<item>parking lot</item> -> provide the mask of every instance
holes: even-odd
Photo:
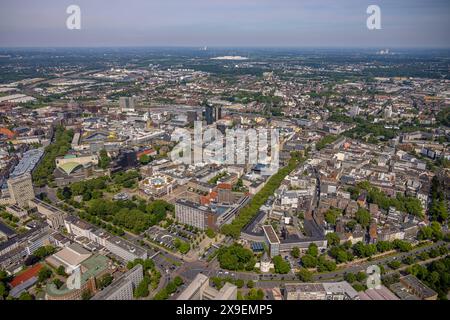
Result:
[[[174,250],[176,249],[174,243],[175,239],[177,239],[181,240],[185,242],[190,242],[187,238],[180,236],[178,232],[173,233],[161,228],[155,226],[151,226],[146,232],[147,235],[154,241],[167,248]]]

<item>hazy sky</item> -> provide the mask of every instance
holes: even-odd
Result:
[[[0,0],[0,47],[13,46],[233,46],[283,46],[306,47],[310,46],[343,47],[450,47],[450,0],[444,0],[67,0]],[[382,30],[368,30],[366,26],[367,6],[376,3],[381,9]],[[66,25],[66,9],[71,3],[81,7],[81,30],[67,30]]]

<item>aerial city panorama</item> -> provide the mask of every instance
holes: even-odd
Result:
[[[450,216],[450,2],[438,0],[385,0],[213,1],[202,0],[64,1],[3,0],[0,8],[0,308],[16,300],[139,300],[143,304],[174,303],[176,314],[207,316],[226,310],[190,306],[188,300],[222,300],[240,314],[271,315],[285,300],[296,300],[299,307],[308,300],[447,300],[450,296]]]

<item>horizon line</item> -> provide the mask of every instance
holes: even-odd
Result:
[[[195,48],[200,49],[204,48],[211,49],[217,48],[222,49],[266,49],[368,49],[419,49],[450,50],[450,46],[381,46],[347,46],[317,45],[305,45],[301,46],[293,45],[253,45],[249,46],[235,45],[164,45],[113,45],[85,46],[84,45],[76,46],[56,45],[48,46],[19,45],[17,46],[0,46],[0,49],[84,49],[119,48],[170,48],[191,49]]]

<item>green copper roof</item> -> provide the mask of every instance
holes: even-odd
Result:
[[[65,173],[69,175],[77,169],[78,167],[82,166],[82,165],[76,162],[68,162],[59,166]]]
[[[109,260],[107,257],[97,254],[85,260],[81,264],[86,270],[82,273],[81,278],[81,287],[92,277],[96,277],[103,272],[108,269],[108,264]],[[54,283],[50,283],[46,285],[46,292],[51,296],[59,296],[64,295],[73,290],[68,288],[65,283],[59,290]]]

